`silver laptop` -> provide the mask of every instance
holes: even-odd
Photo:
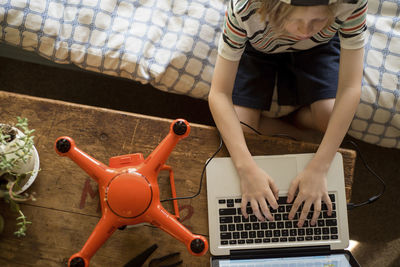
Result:
[[[279,209],[271,210],[274,221],[259,221],[252,212],[250,205],[247,210],[250,215],[248,219],[243,218],[240,211],[241,201],[240,184],[238,175],[230,158],[215,158],[211,160],[206,169],[210,249],[212,266],[301,266],[289,264],[303,264],[303,266],[358,266],[357,262],[346,249],[349,244],[347,209],[344,182],[343,160],[340,153],[336,154],[327,175],[328,192],[333,204],[333,214],[328,217],[326,205],[322,204],[322,211],[316,226],[311,226],[308,219],[302,228],[297,227],[297,222],[300,210],[292,221],[287,218],[291,205],[286,203],[286,195],[291,182],[312,158],[314,153],[271,156],[254,156],[256,163],[272,177],[279,189]],[[288,262],[281,261],[284,257]]]

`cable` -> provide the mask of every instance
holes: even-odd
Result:
[[[160,229],[158,227],[150,224],[145,223],[143,226],[156,229]],[[199,235],[207,237],[209,237],[209,236],[208,234],[204,234],[192,232],[192,234]],[[130,228],[134,228],[138,226],[136,225],[133,226],[133,227]],[[164,266],[166,265],[161,265]]]
[[[204,175],[206,168],[211,160],[215,157],[218,152],[222,149],[223,141],[221,136],[219,132],[218,132],[220,140],[220,143],[218,148],[217,149],[209,159],[208,159],[203,167],[200,179],[198,192],[191,196],[182,197],[170,198],[162,200],[159,201],[161,202],[172,201],[176,200],[191,199],[197,197],[201,192],[202,186],[202,182],[204,178]],[[259,135],[263,135],[261,133],[251,126],[241,121],[239,122],[249,128],[255,132]]]
[[[197,197],[201,192],[202,186],[202,181],[203,181],[206,168],[209,163],[216,155],[222,148],[223,142],[222,138],[219,132],[220,143],[219,146],[212,156],[207,160],[202,170],[200,180],[198,192],[191,196],[182,197],[170,198],[162,200],[159,201],[162,202],[177,200],[190,199]],[[259,135],[263,135],[261,133],[251,126],[241,121],[239,122],[252,130]],[[297,141],[296,139],[288,135],[282,134],[276,134],[278,135],[274,135],[274,137],[286,137],[291,139]]]
[[[241,121],[240,120],[240,124],[241,124],[247,127],[252,130],[259,135],[261,135],[263,134],[251,126],[246,123],[245,123]]]
[[[362,162],[365,168],[382,183],[382,188],[381,192],[369,198],[365,201],[358,203],[347,203],[347,210],[351,210],[355,208],[361,207],[365,205],[370,204],[378,200],[384,193],[386,189],[386,184],[382,178],[373,170],[371,168],[366,162],[359,148],[355,142],[349,140],[344,143],[349,143],[354,147]],[[171,198],[162,200],[159,202],[163,202],[176,200],[191,199],[197,197],[201,193],[202,185],[202,181],[203,181],[206,168],[209,163],[216,155],[222,148],[223,141],[221,136],[219,132],[220,143],[218,148],[213,154],[206,162],[202,170],[199,186],[198,192],[191,196]],[[263,134],[251,126],[241,121],[239,122],[259,135]],[[288,135],[284,134],[277,134],[276,137],[281,137],[283,136],[291,139],[297,141],[296,139]]]
[[[182,197],[170,198],[162,200],[159,201],[162,202],[177,200],[190,199],[197,197],[201,192],[202,186],[202,182],[204,178],[204,174],[207,166],[209,163],[216,155],[222,148],[223,142],[222,138],[219,132],[218,132],[220,140],[220,142],[219,146],[215,152],[213,154],[206,162],[202,170],[199,186],[198,192],[191,196]],[[239,122],[252,130],[259,135],[263,135],[261,133],[251,126],[241,121]],[[295,140],[297,139],[291,138]]]
[[[362,162],[366,169],[382,183],[382,188],[381,192],[369,198],[365,201],[358,203],[348,203],[347,205],[347,209],[350,210],[355,209],[353,208],[361,207],[365,205],[370,204],[374,202],[380,198],[384,193],[386,189],[386,184],[382,178],[373,170],[371,168],[366,162],[359,148],[355,142],[348,140],[349,141],[345,141],[345,143],[350,143],[356,150]],[[239,122],[252,130],[259,135],[261,135],[261,133],[257,130],[249,125],[241,121]],[[284,136],[297,141],[296,139],[285,134],[278,134],[274,136],[280,137],[278,136]]]
[[[287,134],[273,134],[275,135],[271,135],[271,137],[282,137],[290,139],[295,141],[299,141],[297,139]],[[249,125],[248,124],[241,121],[240,122],[241,124],[247,127],[256,133],[256,134],[261,135],[263,134],[257,130],[253,127]]]
[[[217,149],[209,159],[208,159],[203,167],[200,179],[199,187],[198,192],[191,196],[182,197],[170,198],[159,201],[162,202],[177,200],[190,199],[197,197],[201,192],[202,187],[202,183],[206,169],[206,168],[209,163],[216,155],[222,148],[223,143],[222,138],[219,132],[220,143],[218,148]]]
[[[371,168],[365,161],[359,148],[355,142],[349,140],[344,143],[348,143],[352,145],[356,150],[365,168],[382,183],[382,188],[381,192],[369,198],[365,201],[358,203],[348,203],[347,205],[347,209],[349,210],[369,204],[370,204],[374,202],[380,198],[384,193],[386,189],[386,184],[382,178],[373,170]]]

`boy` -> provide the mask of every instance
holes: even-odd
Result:
[[[242,214],[247,217],[246,206],[249,201],[258,220],[273,220],[267,202],[272,208],[277,209],[278,190],[272,178],[256,165],[245,143],[244,134],[240,122],[244,122],[265,134],[282,133],[301,138],[305,137],[303,129],[312,129],[325,133],[320,145],[314,157],[306,167],[292,182],[288,192],[288,203],[294,200],[289,219],[293,218],[300,205],[304,203],[298,223],[299,228],[303,225],[311,206],[315,208],[310,224],[314,226],[320,213],[322,200],[328,205],[328,214],[332,213],[332,206],[327,190],[326,174],[333,158],[347,131],[359,102],[363,67],[363,52],[367,0],[230,0],[227,10],[210,92],[208,100],[211,112],[228,150],[240,178],[242,197]],[[262,110],[269,110],[275,86],[277,91],[279,104],[296,106],[297,110],[290,115],[292,125],[286,121],[262,116]]]

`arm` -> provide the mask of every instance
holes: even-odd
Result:
[[[241,180],[242,198],[242,214],[247,217],[246,208],[247,201],[249,201],[256,216],[261,220],[264,219],[258,208],[259,204],[265,217],[271,220],[273,220],[267,205],[265,199],[276,209],[278,206],[276,201],[277,195],[277,188],[270,177],[256,165],[247,147],[242,129],[237,115],[235,112],[232,101],[232,92],[239,63],[238,61],[230,61],[218,55],[214,71],[209,98],[209,106],[215,122],[220,132],[228,150]]]
[[[326,179],[326,175],[336,152],[349,128],[351,122],[353,118],[360,99],[361,89],[361,83],[363,71],[363,58],[364,50],[363,48],[351,50],[342,48],[340,56],[338,91],[331,117],[330,118],[327,129],[320,145],[314,157],[306,167],[304,171],[297,176],[293,181],[289,190],[288,202],[291,202],[298,187],[299,192],[293,205],[289,218],[293,217],[295,212],[303,201],[305,202],[304,207],[299,222],[299,226],[302,225],[312,204],[314,204],[314,213],[311,223],[314,225],[319,215],[322,199],[327,205],[331,214],[332,206],[327,192]]]
[[[335,103],[328,127],[314,160],[324,165],[327,171],[334,156],[348,130],[353,118],[360,100],[361,92],[361,83],[363,71],[363,59],[364,49],[363,48],[355,50],[342,49],[340,58],[338,91]]]

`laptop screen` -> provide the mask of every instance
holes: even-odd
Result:
[[[213,262],[212,266],[219,267],[284,267],[306,267],[310,266],[317,267],[351,267],[350,260],[347,254],[330,254],[332,255],[314,256],[292,257],[271,258],[257,259],[236,259],[232,260],[228,259],[218,259],[217,262]]]

